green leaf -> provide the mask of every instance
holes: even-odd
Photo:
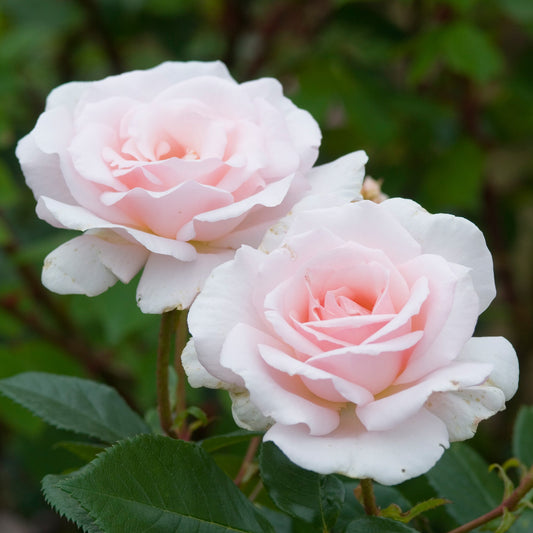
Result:
[[[454,519],[459,523],[465,523],[495,508],[501,501],[503,490],[502,484],[496,474],[489,472],[489,466],[475,451],[463,444],[454,443],[442,457],[435,467],[426,474],[429,481],[440,497],[449,499],[452,503],[445,508]]]
[[[54,448],[60,448],[64,449],[68,451],[77,457],[87,462],[91,461],[95,458],[98,453],[102,452],[105,448],[97,444],[91,443],[82,442],[74,441],[60,441],[55,444]]]
[[[253,432],[245,430],[238,430],[227,434],[215,436],[207,438],[199,442],[199,443],[206,452],[211,453],[221,449],[248,441],[253,437],[262,435],[262,432]]]
[[[513,453],[519,460],[527,466],[533,465],[533,406],[522,406],[519,411],[513,430],[513,442],[512,440]]]
[[[80,474],[58,482],[57,487],[74,498],[86,510],[100,528],[107,532],[129,532],[133,531],[215,533],[229,530],[253,533],[273,533],[271,526],[237,488],[230,479],[221,472],[204,450],[193,444],[155,435],[141,435],[118,443],[101,454]]]
[[[396,521],[385,518],[375,517],[365,517],[354,521],[349,524],[344,533],[416,533],[416,530],[406,525]]]
[[[261,449],[260,460],[261,476],[271,498],[278,507],[293,516],[313,524],[322,530],[329,530],[336,521],[343,503],[345,494],[344,487],[341,481],[336,477],[323,475],[303,469],[292,463],[279,449],[273,442],[264,442]]]
[[[500,0],[501,9],[508,13],[512,17],[518,22],[523,24],[524,23],[533,21],[533,2],[530,0]]]
[[[86,533],[102,533],[101,529],[97,527],[93,520],[76,499],[57,487],[58,482],[71,479],[78,475],[87,469],[87,465],[81,469],[73,473],[66,475],[48,475],[44,477],[41,483],[41,487],[46,501],[50,505],[62,516],[73,522]]]
[[[448,26],[445,30],[442,37],[443,54],[451,69],[481,83],[489,81],[501,72],[504,62],[501,52],[495,46],[483,31],[473,25],[462,22],[458,22]]]
[[[0,392],[25,407],[48,423],[60,428],[91,436],[106,442],[111,442],[149,431],[148,427],[136,413],[132,411],[115,390],[105,385],[88,380],[78,378],[38,372],[28,372],[0,380]]]

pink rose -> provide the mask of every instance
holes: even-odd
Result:
[[[281,85],[272,78],[237,84],[222,63],[165,63],[148,71],[136,71],[94,82],[74,82],[57,87],[48,97],[46,108],[32,132],[20,141],[16,151],[27,181],[36,196],[38,216],[56,227],[80,230],[85,233],[59,247],[44,260],[43,283],[54,292],[97,295],[119,280],[127,283],[144,267],[136,293],[142,311],[152,313],[189,306],[213,267],[231,258],[242,242],[256,246],[271,223],[287,213],[296,201],[316,188],[342,189],[349,178],[352,198],[361,182],[365,156],[361,152],[350,155],[344,178],[332,180],[319,170],[314,177],[307,175],[316,159],[321,135],[314,119],[283,96]]]
[[[321,473],[339,473],[356,478],[369,477],[385,484],[395,484],[429,470],[451,442],[472,437],[479,421],[501,410],[517,388],[518,362],[511,344],[502,337],[472,337],[477,318],[495,296],[491,256],[480,231],[468,220],[444,214],[430,215],[414,202],[395,198],[379,204],[365,201],[296,214],[281,241],[280,246],[266,252],[243,246],[233,260],[215,269],[189,312],[189,325],[193,336],[182,357],[192,386],[222,387],[230,390],[236,423],[248,429],[268,429],[264,438],[274,442],[296,465]]]

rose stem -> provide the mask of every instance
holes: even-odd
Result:
[[[234,480],[235,485],[240,486],[244,478],[249,465],[253,459],[255,455],[260,442],[260,437],[255,435],[250,441],[249,445],[242,463],[238,473]]]
[[[253,489],[250,493],[248,497],[249,500],[253,502],[257,497],[263,488],[263,484],[262,480],[259,480]]]
[[[177,376],[176,399],[176,404],[175,409],[177,415],[187,410],[186,389],[187,377],[181,359],[181,355],[188,339],[187,310],[184,310],[179,313],[178,322],[176,330],[174,366]],[[176,431],[179,439],[188,440],[190,436],[186,421],[184,418],[181,427]]]
[[[531,467],[518,486],[511,494],[508,498],[504,499],[500,505],[487,513],[459,527],[448,532],[450,533],[466,533],[502,515],[506,509],[509,511],[514,511],[517,507],[523,498],[533,487],[533,467]]]
[[[363,502],[364,511],[368,515],[373,515],[377,516],[379,514],[379,510],[376,503],[375,496],[373,488],[372,480],[369,478],[364,478],[360,480],[361,493]]]
[[[158,409],[161,427],[167,435],[175,438],[172,429],[172,417],[169,392],[169,374],[168,369],[172,335],[176,324],[177,310],[162,313],[159,337],[159,342],[157,356],[157,389]]]

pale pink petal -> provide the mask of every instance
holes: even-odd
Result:
[[[168,100],[188,99],[189,98],[198,100],[208,102],[211,109],[215,111],[217,117],[228,117],[232,122],[242,119],[247,119],[254,116],[255,108],[240,85],[233,80],[210,76],[197,75],[193,78],[185,80],[178,84],[171,85],[166,89],[160,92],[155,100],[157,102]]]
[[[298,199],[300,199],[308,188],[308,183],[299,172],[294,178],[289,189],[280,204],[276,206],[269,206],[264,210],[260,204],[253,206],[239,225],[234,228],[230,234],[215,241],[218,246],[227,246],[235,248],[242,244],[247,244],[255,247],[259,246],[267,231],[276,221],[278,221],[287,214]]]
[[[290,426],[277,423],[269,429],[263,440],[274,442],[285,454],[292,461],[303,468],[323,474],[339,473],[353,478],[371,478],[382,484],[389,485],[397,484],[426,472],[435,464],[449,444],[446,426],[440,419],[423,409],[401,424],[388,431],[367,431],[350,410],[346,409],[342,412],[341,423],[335,431],[326,436],[312,436],[304,424]]]
[[[242,382],[250,394],[250,400],[260,411],[263,415],[285,424],[305,423],[313,434],[327,434],[337,426],[339,419],[336,404],[323,400],[312,394],[297,376],[292,377],[269,366],[260,355],[259,344],[279,346],[279,342],[269,335],[256,329],[241,323],[236,325],[229,334],[223,348],[220,358],[222,365],[232,371]],[[287,410],[287,404],[292,407]],[[235,383],[235,378],[230,382]]]
[[[385,251],[388,258],[395,264],[399,264],[419,255],[421,251],[420,245],[396,219],[374,202],[362,200],[355,203],[349,203],[333,208],[310,210],[296,214],[287,234],[287,241],[293,235],[320,228],[328,230],[333,234],[346,241],[353,241],[359,245],[372,249]]]
[[[18,142],[16,150],[16,155],[23,170],[26,182],[31,189],[36,199],[42,196],[54,197],[61,202],[73,204],[75,202],[61,174],[58,154],[47,154],[40,150],[36,143],[34,136],[28,134]]]
[[[453,363],[427,376],[421,381],[408,387],[400,387],[397,393],[392,386],[390,391],[384,391],[385,396],[363,406],[358,406],[356,411],[359,418],[369,431],[378,431],[389,430],[415,414],[421,408],[432,393],[437,392],[456,391],[483,383],[489,374],[492,368],[490,364],[476,363]]]
[[[460,361],[492,364],[493,368],[487,381],[487,385],[493,386],[502,390],[507,401],[513,397],[516,392],[518,385],[519,370],[518,361],[515,350],[509,341],[502,337],[472,337],[465,345],[460,355],[457,360]]]
[[[343,403],[347,401],[357,404],[364,404],[373,400],[373,396],[367,389],[340,377],[302,362],[279,350],[271,346],[265,345],[260,345],[259,351],[264,361],[270,366],[290,376],[300,376],[313,393],[329,401]]]
[[[175,309],[187,309],[200,291],[209,275],[214,268],[232,257],[232,251],[222,250],[218,253],[198,253],[194,261],[179,261],[167,255],[150,254],[137,288],[137,302],[141,310],[145,313],[161,313]]]
[[[53,89],[49,94],[46,100],[46,111],[52,110],[54,108],[64,106],[68,112],[72,113],[72,112],[76,107],[81,97],[90,85],[93,82],[85,82],[73,81],[61,85]]]
[[[477,319],[478,299],[467,270],[463,268],[462,277],[457,278],[457,273],[450,269],[443,259],[437,256],[423,255],[416,259],[412,264],[417,263],[423,272],[428,274],[430,291],[426,301],[419,316],[413,319],[412,328],[424,331],[424,337],[414,351],[406,369],[398,379],[396,384],[406,384],[419,379],[436,369],[456,359],[467,341],[472,336]],[[406,268],[404,272],[407,280],[411,278],[416,279],[417,274]]]
[[[94,101],[98,101],[113,96],[127,97],[144,101],[151,101],[155,98],[161,98],[160,96],[168,87],[178,83],[198,76],[207,77],[211,76],[231,81],[232,79],[224,64],[218,61],[212,62],[201,62],[191,61],[189,62],[165,62],[151,69],[132,71],[116,76],[112,76],[96,82],[88,83],[86,88],[80,100],[81,104]]]
[[[450,441],[459,441],[468,439],[474,436],[479,422],[488,418],[505,408],[505,396],[501,389],[485,385],[471,387],[455,392],[436,392],[431,395],[425,404],[426,408],[445,423],[448,430]]]
[[[200,240],[198,236],[193,234],[186,239],[179,238],[179,233],[182,227],[186,224],[197,214],[231,204],[233,200],[231,194],[216,188],[203,185],[194,181],[189,181],[164,192],[154,192],[139,188],[135,188],[123,193],[109,193],[102,198],[104,202],[113,201],[115,207],[135,221],[137,226],[149,228],[156,235],[170,239],[189,240]]]
[[[450,262],[454,262],[471,268],[470,274],[479,298],[479,313],[485,310],[496,294],[495,290],[492,257],[488,249],[482,232],[471,222],[463,218],[447,214],[430,214],[413,201],[396,198],[386,201],[382,204],[411,234],[421,245],[423,253],[440,255]]]
[[[262,252],[245,246],[237,251],[233,260],[221,265],[212,271],[205,283],[203,290],[197,297],[188,314],[188,321],[189,329],[195,340],[195,346],[202,364],[208,368],[217,362],[227,335],[237,323],[244,322],[254,326],[261,327],[261,320],[250,297],[256,284],[255,277],[265,256]]]
[[[65,204],[46,197],[40,197],[37,206],[37,212],[40,217],[54,226],[84,231],[91,229],[111,229],[126,239],[137,241],[153,253],[169,255],[182,261],[192,261],[196,256],[196,250],[191,244],[166,238],[122,225],[109,222],[93,214],[82,207]]]

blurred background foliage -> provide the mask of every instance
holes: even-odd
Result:
[[[433,212],[450,212],[470,218],[482,228],[494,257],[499,296],[479,322],[478,335],[506,335],[516,347],[522,364],[521,390],[504,415],[482,425],[474,444],[489,460],[500,460],[508,454],[509,431],[518,404],[533,402],[533,303],[533,1],[527,0],[0,0],[0,378],[31,369],[94,378],[115,385],[131,404],[144,412],[156,405],[154,375],[158,317],[142,315],[135,305],[135,283],[117,286],[97,298],[53,296],[40,286],[40,269],[45,255],[71,235],[54,229],[35,217],[33,196],[26,186],[13,152],[18,139],[31,130],[52,87],[73,80],[91,80],[128,70],[151,67],[165,60],[224,60],[238,82],[269,75],[281,80],[287,95],[314,115],[323,130],[322,163],[356,149],[365,149],[371,158],[366,172],[382,182],[387,195],[411,197]],[[3,397],[0,401],[0,530],[8,532],[54,532],[75,530],[49,511],[39,492],[39,480],[45,473],[58,472],[82,464],[67,450],[53,445],[59,440],[71,440],[73,436],[49,428]],[[219,428],[233,429],[224,397],[195,391],[190,400],[201,405]]]

